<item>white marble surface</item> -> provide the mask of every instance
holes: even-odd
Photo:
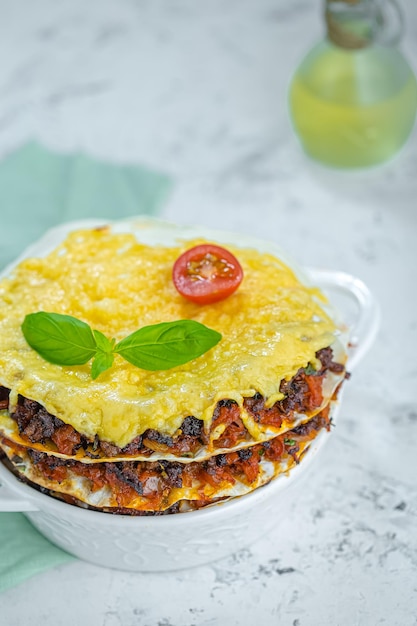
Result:
[[[291,131],[286,111],[286,89],[291,73],[304,51],[321,35],[319,2],[304,0],[151,0],[53,1],[0,0],[0,151],[2,155],[33,136],[56,150],[81,149],[110,160],[146,163],[170,173],[177,178],[177,187],[163,214],[168,219],[220,227],[275,239],[302,263],[350,272],[361,277],[375,293],[383,310],[383,325],[376,344],[347,385],[340,421],[306,486],[304,497],[279,529],[233,557],[205,567],[171,574],[134,574],[105,570],[78,561],[47,572],[0,596],[0,623],[10,626],[90,624],[108,626],[229,626],[261,624],[268,626],[410,626],[417,623],[417,369],[415,353],[417,342],[417,130],[402,153],[385,167],[356,173],[329,171],[310,162],[303,155]],[[417,68],[417,6],[413,0],[402,0],[410,23],[403,47],[412,63]]]

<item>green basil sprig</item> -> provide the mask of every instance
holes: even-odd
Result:
[[[92,330],[88,324],[71,316],[40,311],[26,316],[21,328],[27,343],[46,361],[60,365],[82,365],[93,359],[91,371],[93,380],[113,365],[114,355],[118,354],[137,367],[147,370],[166,370],[188,362],[202,355],[216,345],[222,338],[221,334],[193,320],[182,320],[157,324],[143,327],[117,343],[114,339],[110,340],[98,330]]]

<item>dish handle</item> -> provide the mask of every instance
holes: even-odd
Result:
[[[313,268],[309,268],[308,272],[313,282],[328,292],[338,293],[346,296],[356,304],[356,315],[352,323],[348,324],[350,330],[349,343],[349,371],[356,367],[368,351],[375,340],[380,324],[380,309],[378,303],[369,289],[363,281],[347,273]]]
[[[13,490],[6,485],[4,479],[0,477],[0,512],[20,512],[37,511],[38,509],[35,504],[18,496]]]

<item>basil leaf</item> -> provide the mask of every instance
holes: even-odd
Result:
[[[98,351],[95,356],[92,364],[91,371],[91,376],[94,380],[102,373],[108,369],[112,366],[114,359],[114,355],[110,352],[106,352]]]
[[[22,326],[22,331],[29,345],[47,361],[60,365],[77,365],[84,364],[94,357],[91,372],[93,380],[113,365],[114,353],[118,353],[132,364],[146,370],[164,370],[183,364],[200,356],[219,342],[222,335],[193,320],[184,320],[147,326],[133,333],[115,345],[115,339],[110,340],[100,331],[91,329],[89,325],[73,317],[55,313],[39,312],[26,316]]]
[[[26,315],[22,327],[22,331],[27,342],[41,357],[52,363],[60,365],[79,365],[87,363],[95,354],[97,350],[95,338],[89,325],[71,316],[54,313],[41,312]]]
[[[110,341],[104,334],[97,330],[93,330],[93,334],[96,342],[97,349],[107,354],[111,354],[115,343],[115,340]]]
[[[113,365],[114,358],[113,353],[113,349],[115,342],[115,340],[110,341],[104,334],[97,330],[93,330],[93,334],[97,345],[97,352],[92,363],[91,376],[94,380],[102,373],[108,369]]]
[[[126,360],[132,364],[143,369],[152,371],[169,369],[188,362],[202,355],[218,343],[221,339],[221,334],[193,320],[180,320],[173,322],[166,322],[143,327],[116,344],[114,352],[119,354]]]

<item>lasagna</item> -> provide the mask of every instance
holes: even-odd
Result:
[[[201,304],[185,299],[172,282],[172,268],[179,257],[191,247],[206,243],[199,238],[181,237],[169,227],[140,222],[121,227],[113,226],[73,230],[51,251],[21,260],[0,282],[0,445],[4,462],[20,479],[69,503],[117,514],[156,515],[190,511],[245,495],[287,472],[302,459],[320,432],[330,429],[333,407],[346,373],[345,335],[328,310],[324,296],[275,254],[254,248],[225,244],[242,266],[244,279],[234,293],[217,302]],[[26,316],[43,310],[79,319],[116,342],[142,327],[180,320],[193,320],[221,334],[221,340],[205,353],[186,363],[162,370],[143,370],[115,354],[113,366],[92,380],[89,364],[61,365],[47,361],[28,344],[21,329]],[[163,237],[153,236],[161,228]]]

